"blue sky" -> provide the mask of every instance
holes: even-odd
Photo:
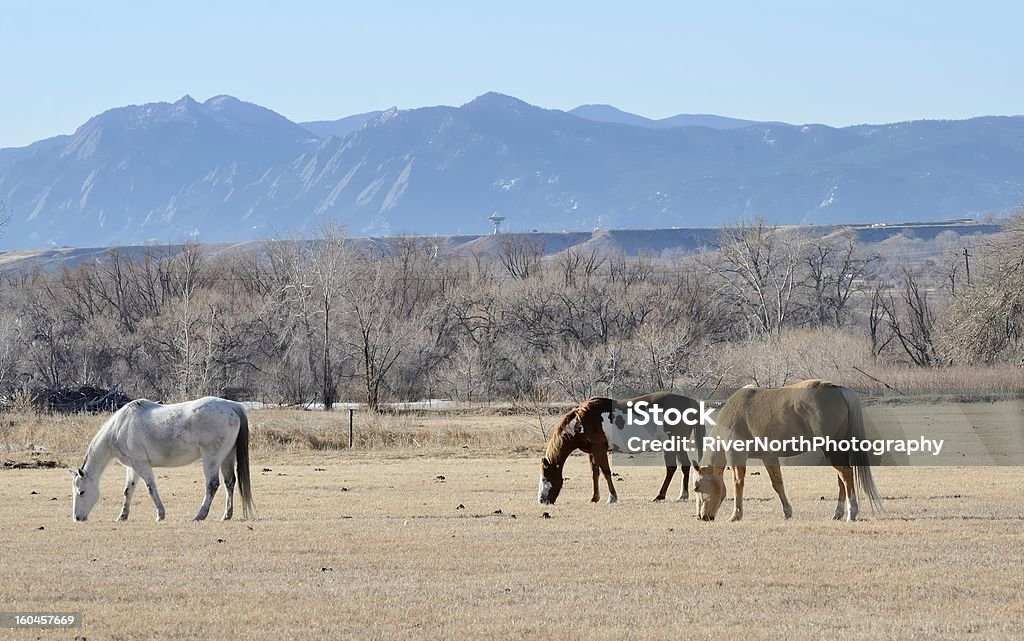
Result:
[[[924,118],[963,118],[982,114],[1024,114],[1024,85],[1019,81],[1024,52],[1019,30],[1024,21],[1024,4],[978,0],[968,3],[900,1],[650,2],[644,3],[518,0],[514,2],[237,2],[90,2],[6,2],[0,15],[0,147],[22,145],[57,133],[69,133],[91,116],[113,106],[178,98],[187,93],[201,100],[224,92],[271,108],[294,120],[329,119],[380,108],[462,103],[493,89],[545,107],[567,109],[583,103],[608,103],[652,118],[685,113],[710,113],[745,118],[842,125]]]

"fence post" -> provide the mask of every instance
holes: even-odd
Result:
[[[354,416],[355,408],[349,408],[349,432],[348,445],[349,449],[353,449],[354,437]]]

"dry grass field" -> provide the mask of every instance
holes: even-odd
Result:
[[[589,504],[589,474],[583,456],[569,460],[566,487],[555,507],[536,503],[537,465],[541,441],[537,417],[452,415],[392,417],[359,429],[356,450],[337,449],[343,415],[266,410],[252,413],[254,494],[259,514],[255,521],[190,523],[203,491],[199,465],[157,472],[169,519],[157,524],[146,492],[137,492],[131,521],[117,524],[122,470],[115,464],[103,479],[103,497],[87,523],[71,522],[69,484],[64,469],[11,469],[0,471],[0,528],[4,543],[0,611],[80,611],[85,627],[69,631],[0,631],[3,638],[174,639],[216,638],[307,639],[686,639],[783,638],[788,639],[1024,639],[1024,507],[1020,468],[878,468],[874,474],[889,511],[852,524],[831,522],[836,481],[830,469],[802,467],[784,471],[796,518],[785,523],[766,476],[752,468],[743,522],[697,522],[692,503],[651,504],[663,471],[655,467],[616,466],[619,505]],[[0,442],[46,450],[40,455],[0,450],[0,460],[26,461],[35,457],[73,465],[103,418],[4,416]],[[899,406],[904,418],[943,415],[942,407]]]

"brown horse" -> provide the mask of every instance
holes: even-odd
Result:
[[[578,449],[589,454],[593,480],[592,503],[600,500],[599,478],[603,474],[607,482],[609,493],[608,503],[615,503],[617,499],[608,460],[608,451],[624,451],[625,432],[634,433],[631,426],[627,426],[628,403],[656,405],[664,410],[675,409],[681,414],[689,410],[692,417],[700,412],[700,404],[692,399],[667,392],[660,392],[621,401],[600,397],[593,397],[565,414],[549,438],[542,463],[538,497],[541,504],[554,504],[562,488],[564,463],[572,452]],[[685,451],[664,451],[666,473],[662,486],[654,501],[664,500],[678,466],[682,468],[683,480],[678,501],[687,500],[690,462]],[[687,424],[669,425],[654,421],[652,416],[649,428],[641,432],[644,437],[664,440],[676,437],[692,437],[695,428]]]
[[[710,436],[724,440],[751,440],[758,437],[783,441],[792,438],[828,437],[837,441],[866,438],[859,396],[853,390],[820,380],[808,380],[782,388],[765,389],[749,386],[736,391],[722,407]],[[697,493],[697,516],[703,520],[713,520],[726,495],[723,477],[726,464],[732,468],[735,494],[733,521],[741,519],[744,480],[747,458],[758,458],[763,461],[773,486],[781,501],[785,519],[792,516],[792,508],[785,494],[778,457],[802,453],[797,451],[766,452],[711,449],[705,452],[697,469],[698,475],[694,488]],[[854,521],[859,513],[856,485],[868,496],[872,509],[882,509],[881,498],[874,484],[867,453],[858,451],[840,452],[826,451],[825,455],[838,473],[839,485],[838,504],[832,519]]]

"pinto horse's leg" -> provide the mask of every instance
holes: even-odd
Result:
[[[607,482],[609,493],[608,503],[613,504],[617,502],[617,493],[614,486],[608,458],[607,452],[596,452],[593,457],[596,461]]]
[[[135,472],[130,466],[126,466],[126,479],[124,493],[124,498],[122,510],[117,519],[119,521],[126,521],[129,517],[130,506],[136,484],[137,477]]]
[[[221,464],[221,472],[224,482],[226,499],[225,510],[222,520],[230,520],[233,515],[233,494],[236,480],[235,473],[235,468],[236,458],[234,448]]]
[[[729,521],[739,521],[742,517],[742,505],[744,481],[746,468],[745,464],[743,465],[734,465],[732,467],[735,494],[734,505],[734,512]]]
[[[204,455],[203,460],[203,467],[205,479],[205,486],[206,490],[203,502],[193,520],[198,521],[205,520],[209,512],[213,498],[219,486],[219,480],[220,466],[216,460],[210,457]]]
[[[664,455],[666,470],[664,481],[658,494],[653,500],[654,502],[663,501],[666,497],[667,491],[676,472],[675,454],[670,452],[665,452]]]
[[[781,501],[783,510],[784,518],[787,519],[791,518],[793,513],[792,507],[785,493],[782,474],[778,459],[764,459],[765,466],[773,487]]]
[[[156,519],[158,522],[164,520],[165,516],[165,511],[164,506],[159,496],[155,480],[152,469],[148,463],[143,461],[133,461],[131,466],[139,477],[141,477],[146,484],[151,498],[157,511],[157,515]]]

